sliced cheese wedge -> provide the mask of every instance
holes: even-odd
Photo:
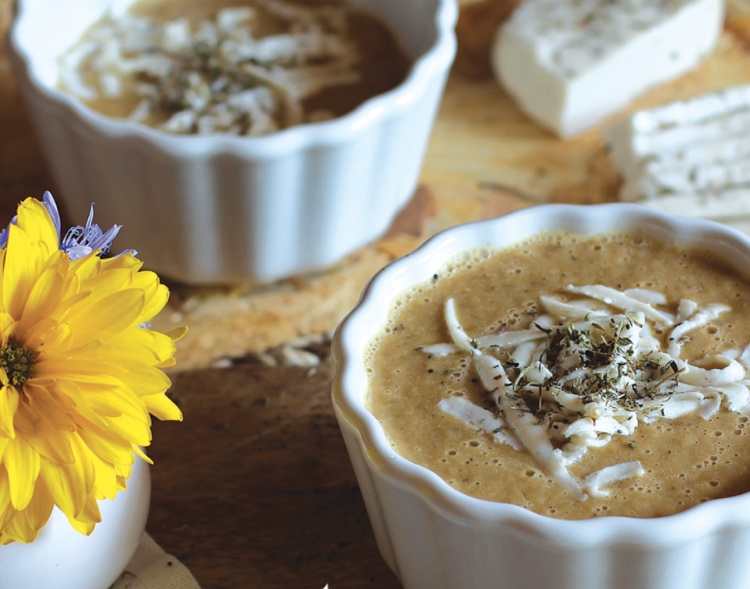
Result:
[[[668,212],[720,220],[735,220],[738,216],[750,215],[750,85],[730,87],[720,91],[638,112],[614,125],[606,133],[612,159],[623,180],[619,195],[621,200],[646,204]]]
[[[526,0],[499,30],[493,46],[491,61],[496,77],[525,112],[542,126],[565,138],[576,135],[595,126],[627,105],[645,90],[673,79],[695,67],[715,46],[723,26],[724,7],[722,0]]]

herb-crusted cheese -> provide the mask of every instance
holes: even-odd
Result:
[[[722,220],[750,214],[750,96],[750,86],[737,86],[637,113],[613,126],[608,132],[612,158],[623,179],[620,195],[621,200],[646,204],[665,211]]]
[[[543,126],[563,137],[573,136],[594,126],[627,105],[630,101],[650,87],[666,82],[693,68],[715,45],[723,25],[723,4],[721,0],[527,0],[514,13],[498,33],[493,49],[492,61],[496,76],[525,112]]]
[[[567,291],[573,298],[569,301],[547,296],[541,298],[540,307],[545,310],[528,329],[492,334],[473,339],[462,329],[453,298],[446,301],[444,318],[453,342],[420,348],[432,357],[468,353],[481,382],[491,397],[491,406],[480,407],[460,396],[452,396],[438,403],[441,410],[517,449],[525,448],[543,469],[578,498],[606,493],[606,485],[645,473],[638,460],[609,465],[578,480],[567,469],[581,460],[590,448],[600,448],[619,436],[632,436],[638,424],[675,419],[691,413],[708,420],[724,405],[728,410],[744,414],[750,412],[750,392],[747,368],[750,353],[731,349],[691,362],[681,358],[681,348],[692,330],[703,327],[730,309],[723,303],[702,306],[684,298],[672,310],[661,293],[635,288],[623,292],[602,285],[568,286]]]

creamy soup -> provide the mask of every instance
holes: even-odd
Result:
[[[435,472],[456,489],[479,498],[516,504],[542,514],[568,519],[614,515],[654,517],[675,513],[704,501],[750,491],[750,443],[746,365],[750,363],[750,282],[728,265],[701,252],[674,248],[638,234],[616,234],[586,238],[552,233],[498,252],[471,251],[444,268],[431,280],[403,294],[392,308],[390,320],[368,349],[370,380],[367,407],[381,422],[395,449],[404,457]],[[637,380],[648,373],[648,383]]]
[[[61,59],[61,88],[79,96],[90,107],[108,116],[130,119],[176,133],[228,133],[244,135],[262,135],[305,122],[328,120],[348,113],[368,99],[394,88],[404,80],[411,64],[388,28],[376,16],[340,1],[244,0],[139,0],[123,15],[107,15],[89,28],[78,44]]]

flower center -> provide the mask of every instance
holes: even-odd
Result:
[[[36,357],[34,353],[17,342],[10,339],[0,350],[0,364],[4,369],[8,378],[8,382],[16,387],[22,386],[32,375],[33,368],[36,362]]]

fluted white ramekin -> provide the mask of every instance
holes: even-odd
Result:
[[[739,270],[750,274],[750,238],[730,228],[708,221],[668,216],[637,204],[611,204],[589,206],[545,205],[522,210],[497,219],[450,228],[426,242],[413,253],[390,264],[371,280],[357,306],[340,325],[332,342],[335,367],[332,395],[333,404],[382,555],[406,589],[745,589],[750,586],[750,494],[706,502],[675,515],[650,519],[604,517],[574,522],[538,515],[522,507],[476,499],[458,492],[432,472],[397,455],[379,423],[362,403],[368,383],[363,354],[368,343],[386,321],[390,302],[404,289],[430,278],[451,257],[471,247],[508,245],[537,233],[561,230],[587,236],[610,231],[641,230],[667,243],[704,248],[731,262]]]
[[[111,3],[127,4],[130,0],[77,0],[73,2],[17,1],[17,14],[9,36],[9,53],[24,99],[63,202],[73,218],[85,218],[93,200],[100,225],[123,224],[123,245],[136,248],[152,270],[189,283],[267,281],[328,266],[380,236],[412,195],[418,181],[424,153],[456,47],[454,27],[457,16],[456,0],[350,0],[381,17],[394,33],[414,65],[405,81],[393,90],[369,100],[350,113],[332,121],[296,126],[265,137],[201,136],[176,136],[134,123],[102,116],[55,87],[58,79],[57,59]]]
[[[90,535],[86,536],[73,529],[63,512],[56,507],[35,541],[29,544],[14,543],[0,546],[0,589],[105,589],[115,582],[127,566],[140,544],[145,528],[150,505],[151,489],[150,466],[137,456],[125,490],[120,491],[113,500],[100,500],[99,505],[102,518]]]

